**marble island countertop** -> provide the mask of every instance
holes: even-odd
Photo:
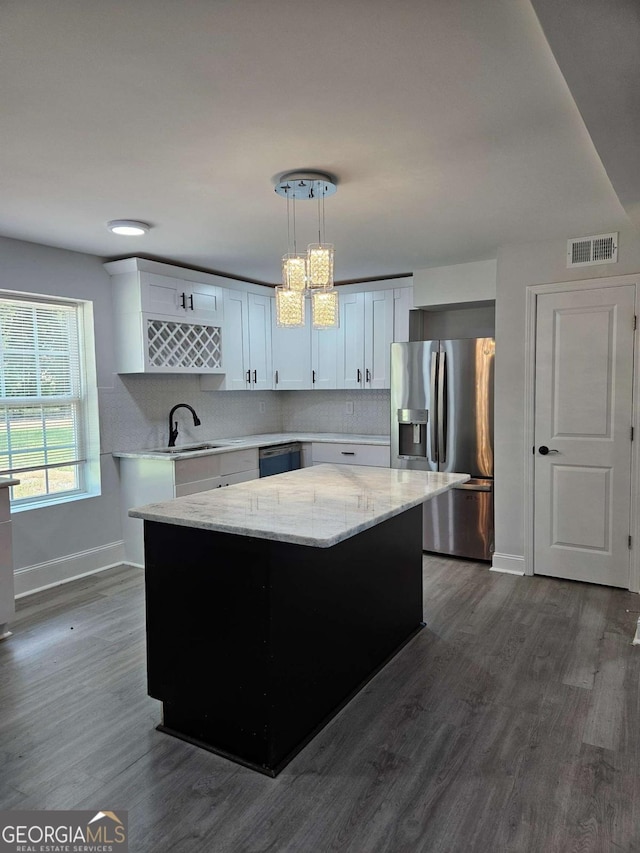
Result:
[[[277,433],[257,434],[240,437],[227,437],[208,439],[176,447],[169,454],[166,447],[149,448],[136,451],[113,451],[113,456],[123,458],[181,459],[187,456],[201,456],[232,451],[240,449],[256,448],[293,442],[323,442],[353,444],[367,444],[381,446],[390,446],[390,435],[377,435],[333,433],[290,432],[292,433]],[[203,449],[195,449],[201,444],[211,445]]]
[[[425,472],[363,466],[323,464],[274,476],[237,484],[223,489],[215,489],[163,502],[130,509],[129,516],[157,522],[324,548],[329,547],[448,490],[453,486],[469,479],[469,474]]]

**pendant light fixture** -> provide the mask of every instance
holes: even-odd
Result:
[[[338,327],[339,321],[338,291],[334,287],[333,272],[334,246],[325,242],[325,226],[324,199],[337,191],[336,179],[325,173],[313,171],[289,172],[282,175],[276,184],[275,192],[287,200],[288,253],[282,257],[282,285],[276,288],[276,320],[279,327],[299,327],[305,324],[304,296],[309,293],[312,298],[312,317],[313,327],[318,329]],[[318,226],[318,242],[309,244],[305,255],[297,253],[295,204],[299,200],[315,200],[317,204]]]

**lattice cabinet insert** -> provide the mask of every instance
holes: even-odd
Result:
[[[198,371],[222,368],[222,329],[218,326],[204,326],[146,317],[147,354],[149,367],[166,368],[194,369]]]

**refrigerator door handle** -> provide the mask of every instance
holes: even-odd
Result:
[[[438,370],[439,352],[431,352],[430,388],[431,413],[429,413],[430,433],[430,442],[431,462],[437,463],[438,459],[438,443],[437,432],[438,414],[437,407],[438,403],[437,398],[436,391],[438,383]]]
[[[437,411],[438,421],[438,437],[437,441],[438,451],[438,460],[440,464],[446,464],[447,449],[446,444],[447,412],[446,404],[447,380],[447,372],[446,353],[441,351],[439,360],[438,381]]]

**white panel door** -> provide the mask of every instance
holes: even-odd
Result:
[[[249,342],[248,311],[247,292],[223,289],[224,321],[222,332],[222,342],[223,368],[226,375],[225,390],[244,390],[250,387],[247,377],[249,358]]]
[[[185,317],[187,313],[187,289],[184,281],[171,277],[148,273],[141,273],[140,278],[142,291],[141,296],[142,310],[147,313],[171,316]]]
[[[535,419],[534,570],[537,574],[629,588],[630,478],[635,285],[538,295],[536,321]]]
[[[339,296],[340,304],[340,325],[338,339],[338,357],[337,388],[354,389],[364,387],[364,311],[365,293],[351,293]]]
[[[413,287],[394,288],[394,331],[393,342],[409,342],[409,330],[410,312],[413,308]]]
[[[272,344],[271,333],[271,308],[272,298],[254,293],[248,293],[249,356],[250,388],[254,390],[267,390],[273,388],[272,357],[271,348]]]
[[[339,329],[334,328],[312,330],[311,334],[312,388],[318,390],[336,389],[338,386],[337,382]]]
[[[394,294],[393,290],[365,292],[365,313],[364,317],[365,337],[365,388],[390,388],[390,346],[393,341],[394,327]]]
[[[196,322],[204,324],[221,324],[223,315],[223,293],[222,288],[207,283],[195,282],[187,282],[186,301],[192,322]]]
[[[272,353],[275,390],[303,390],[312,388],[311,359],[311,319],[307,315],[305,327],[290,328],[278,326],[275,319],[275,310],[272,327]]]

